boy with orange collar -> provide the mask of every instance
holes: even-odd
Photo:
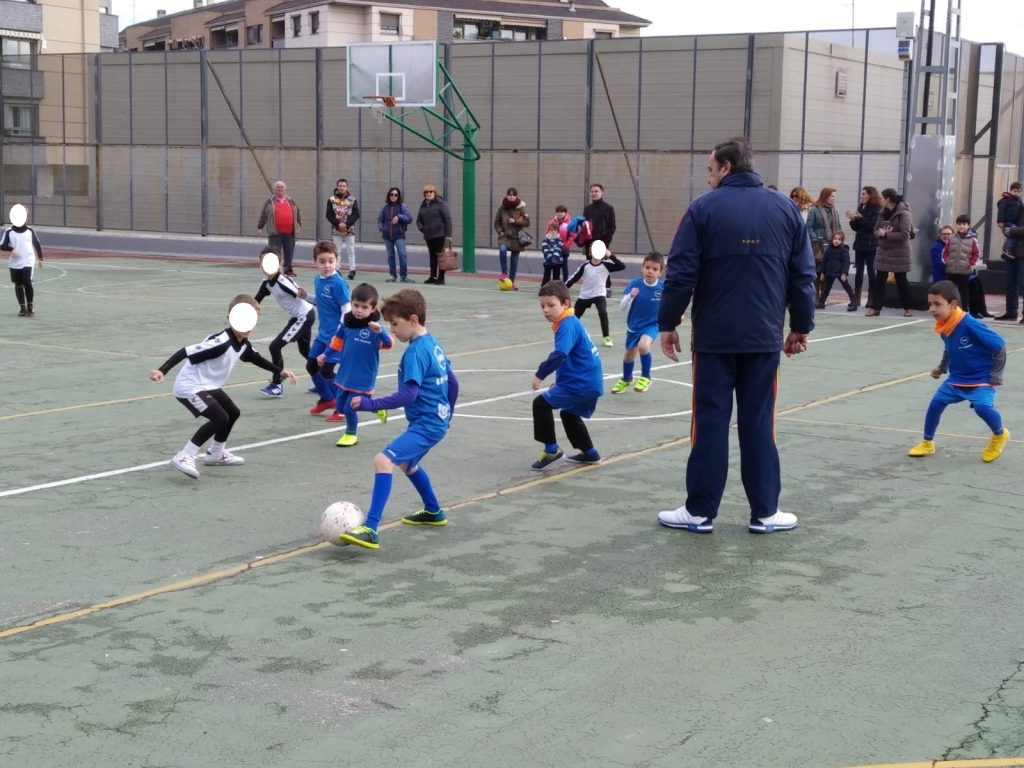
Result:
[[[1001,414],[995,409],[995,387],[1001,385],[1006,356],[1004,339],[986,325],[964,312],[959,306],[959,291],[952,281],[940,281],[931,286],[928,293],[929,311],[936,321],[935,330],[942,338],[945,348],[941,362],[930,374],[937,379],[948,371],[949,377],[934,394],[926,414],[923,440],[909,450],[908,455],[916,458],[935,454],[934,438],[942,413],[948,405],[966,400],[992,431],[992,437],[981,455],[983,462],[992,462],[999,458],[1010,436],[1009,430],[1003,426]]]
[[[542,470],[563,456],[555,435],[554,410],[558,408],[569,441],[579,452],[567,460],[581,464],[596,464],[601,457],[594,447],[583,419],[592,417],[599,397],[603,396],[603,372],[598,352],[582,323],[575,315],[568,289],[564,283],[556,280],[544,284],[539,291],[540,308],[545,319],[550,323],[555,335],[555,348],[546,360],[540,364],[532,381],[532,390],[537,391],[543,387],[543,379],[557,371],[556,383],[536,397],[533,404],[534,438],[545,446],[538,459],[530,467],[536,471]]]

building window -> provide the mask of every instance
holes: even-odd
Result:
[[[294,15],[291,17],[292,25],[292,31],[293,37],[299,37],[301,33],[301,15]]]
[[[30,39],[0,38],[0,52],[4,67],[19,69],[31,69],[33,63],[36,41]]]
[[[401,14],[380,12],[379,16],[380,34],[401,35]]]
[[[594,39],[611,39],[614,37],[613,33],[609,31],[594,30]]]
[[[541,27],[506,25],[494,20],[480,20],[455,18],[453,29],[453,39],[460,40],[487,40],[524,41],[543,40],[547,39],[546,29]]]
[[[309,13],[310,34],[317,34],[319,30],[319,11]]]
[[[271,39],[273,47],[279,47],[280,45],[279,41],[283,41],[286,35],[284,18],[281,18],[271,21]]]
[[[252,46],[261,44],[262,40],[262,24],[259,25],[246,26],[246,35],[247,45]]]
[[[210,49],[238,48],[239,44],[239,30],[236,28],[226,29],[211,30],[210,35]]]
[[[4,133],[9,136],[33,136],[35,131],[35,108],[33,104],[13,102],[7,99],[4,104]]]

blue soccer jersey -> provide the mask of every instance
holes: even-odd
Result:
[[[379,351],[392,349],[392,338],[383,330],[378,333],[367,327],[347,327],[343,324],[337,331],[336,336],[342,340],[342,347],[338,361],[340,365],[335,381],[336,385],[345,390],[361,394],[370,394],[374,391],[379,368]]]
[[[556,371],[556,387],[564,394],[581,397],[599,397],[603,395],[603,371],[598,351],[581,321],[572,314],[561,319],[555,332],[555,350],[564,354],[565,358]]]
[[[633,278],[625,288],[624,294],[629,294],[634,287],[639,289],[638,295],[634,297],[627,316],[627,329],[639,331],[652,326],[657,330],[658,322],[658,316],[664,285],[660,279],[653,285],[649,285],[641,278]]]
[[[418,397],[404,409],[409,429],[437,441],[441,440],[447,432],[451,416],[448,386],[448,375],[450,363],[442,347],[432,335],[425,334],[410,341],[398,367],[398,381],[400,389],[406,382],[415,382],[419,387]]]
[[[343,314],[350,309],[350,291],[346,280],[336,272],[330,277],[325,279],[318,274],[314,282],[316,301],[316,307],[319,320],[317,339],[327,345],[340,325]]]

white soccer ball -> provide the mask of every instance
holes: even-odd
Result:
[[[347,501],[339,501],[328,506],[323,513],[319,531],[324,540],[336,545],[343,545],[339,539],[340,534],[351,531],[364,523],[366,518],[364,512],[356,505]]]

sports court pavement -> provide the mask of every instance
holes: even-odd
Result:
[[[980,463],[985,427],[965,406],[946,410],[935,458],[909,460],[934,383],[927,375],[941,352],[929,318],[825,311],[806,356],[783,362],[778,428],[784,475],[783,506],[802,517],[797,531],[763,538],[747,534],[745,500],[734,470],[714,535],[700,536],[658,528],[654,513],[680,503],[689,419],[689,367],[655,356],[656,383],[647,394],[606,395],[590,427],[605,463],[534,474],[529,381],[552,341],[530,287],[504,295],[482,278],[454,277],[446,287],[427,287],[428,325],[450,354],[463,387],[452,432],[424,463],[453,522],[442,530],[420,530],[393,524],[418,501],[406,480],[397,478],[379,553],[317,543],[319,512],[332,500],[368,501],[373,455],[402,425],[365,422],[356,448],[335,448],[337,432],[309,414],[305,386],[290,387],[282,400],[260,399],[263,371],[240,364],[228,389],[243,411],[230,445],[248,460],[244,467],[205,470],[197,483],[164,465],[195,428],[189,416],[147,373],[180,346],[221,328],[228,298],[259,284],[256,267],[90,258],[49,260],[38,276],[37,319],[0,318],[5,378],[0,394],[0,433],[5,450],[0,516],[0,766],[701,766],[843,767],[866,765],[1024,766],[1024,659],[1019,577],[1022,493],[1021,355],[1024,328],[1001,326],[1011,352],[998,403],[1015,437],[999,462]],[[612,311],[614,349],[600,349],[607,376],[619,372],[623,318]],[[285,318],[267,303],[255,339],[270,340]],[[385,357],[379,390],[393,392],[398,350]]]

